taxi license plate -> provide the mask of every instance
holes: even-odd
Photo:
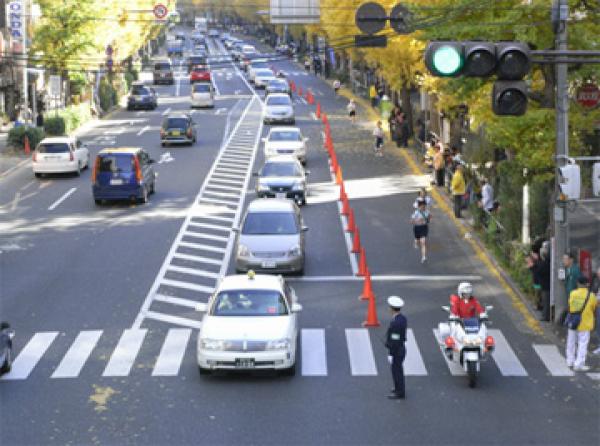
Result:
[[[254,359],[250,358],[236,358],[235,363],[236,368],[242,368],[246,369],[255,367],[255,364]]]
[[[171,134],[173,136],[180,136],[180,131],[172,131]]]
[[[123,179],[119,179],[121,178],[117,179],[111,179],[110,181],[110,185],[122,185],[123,183]]]
[[[279,192],[275,194],[275,197],[278,199],[285,199],[286,197],[286,193]]]
[[[270,261],[265,261],[261,263],[262,268],[276,268],[277,264],[276,262]]]

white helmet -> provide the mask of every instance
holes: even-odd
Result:
[[[458,285],[457,293],[458,291],[459,296],[466,299],[472,295],[473,289],[471,283],[467,282],[463,282]]]

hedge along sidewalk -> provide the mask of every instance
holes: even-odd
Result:
[[[460,235],[471,247],[478,258],[483,264],[498,281],[509,297],[512,305],[523,316],[526,326],[533,332],[539,335],[546,334],[536,318],[528,300],[511,278],[490,253],[483,243],[465,223],[455,217],[449,198],[446,194],[442,194],[435,188],[431,188],[431,195],[440,208],[455,225]],[[378,121],[384,121],[377,112],[366,99],[359,97],[347,88],[343,86],[338,93],[348,99],[352,99],[365,110],[367,115],[366,119],[374,124]],[[416,175],[428,175],[420,166],[414,155],[406,149],[399,149],[401,155],[411,170]]]

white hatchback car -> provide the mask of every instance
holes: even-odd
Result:
[[[191,107],[214,107],[214,89],[213,85],[209,82],[203,82],[199,83],[194,83],[191,87]]]
[[[263,119],[264,124],[281,123],[295,124],[295,114],[293,104],[289,95],[281,93],[274,93],[267,96],[264,106]]]
[[[32,161],[33,171],[36,177],[40,178],[42,174],[61,173],[74,173],[78,176],[82,170],[89,167],[90,157],[88,148],[78,139],[74,137],[49,137],[43,139],[38,145],[32,155]]]
[[[266,159],[276,156],[283,155],[293,155],[303,163],[301,164],[306,164],[307,148],[306,144],[309,139],[303,136],[298,127],[277,127],[271,129],[266,137],[262,139],[264,146],[264,155]]]
[[[271,81],[276,79],[276,77],[272,70],[268,69],[254,69],[254,83],[256,88],[262,88],[262,89],[266,88],[267,84]]]
[[[261,275],[250,271],[246,274],[226,276],[222,279],[207,304],[202,303],[197,305],[196,309],[205,313],[197,340],[197,361],[200,374],[206,374],[218,369],[229,370],[248,370],[269,369],[280,370],[289,375],[295,375],[298,331],[297,313],[302,310],[295,292],[281,276]]]

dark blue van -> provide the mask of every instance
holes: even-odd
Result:
[[[116,200],[128,200],[146,203],[148,199],[148,195],[154,193],[156,176],[153,166],[154,161],[145,150],[138,148],[108,148],[100,151],[96,157],[92,177],[92,187],[95,204],[100,205],[103,201]]]

